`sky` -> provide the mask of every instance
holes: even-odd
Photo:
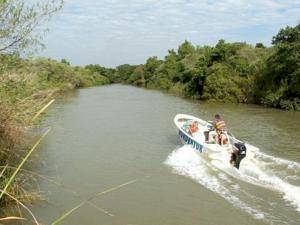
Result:
[[[272,37],[278,33],[279,29],[288,26],[294,26],[300,22],[300,0],[65,0],[64,8],[45,25],[50,29],[44,38],[45,50],[39,53],[40,56],[50,57],[58,60],[65,58],[74,65],[98,64],[108,67],[114,67],[125,63],[134,64],[142,64],[151,56],[162,58],[168,53],[168,49],[176,49],[185,39],[196,45],[215,45],[219,39],[224,39],[229,42],[246,42],[255,45],[258,41],[270,46]]]

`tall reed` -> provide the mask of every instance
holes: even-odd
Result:
[[[73,213],[75,211],[84,205],[88,203],[90,203],[90,201],[96,197],[98,197],[117,190],[121,188],[134,183],[138,181],[139,180],[136,179],[129,181],[119,185],[113,187],[95,194],[89,198],[81,202],[77,205],[68,211],[64,213],[58,218],[53,222],[52,221],[51,225],[56,225],[60,223],[67,217]]]
[[[49,128],[39,139],[34,145],[23,159],[20,164],[19,164],[17,168],[8,180],[0,194],[0,201],[1,199],[8,188],[11,184],[17,174],[28,159],[32,153],[49,132],[51,129]]]

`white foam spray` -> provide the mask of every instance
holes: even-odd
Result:
[[[233,177],[240,180],[245,181],[254,185],[258,185],[276,192],[278,192],[282,195],[284,200],[294,206],[295,210],[300,212],[300,187],[291,184],[284,179],[286,173],[298,180],[299,178],[300,165],[299,163],[286,160],[267,155],[258,151],[253,161],[242,164],[240,171],[233,171],[232,168],[228,167],[228,162],[223,161],[225,157],[221,157],[215,162],[205,158],[189,146],[184,146],[173,151],[168,157],[165,163],[172,168],[175,173],[186,176],[191,178],[210,190],[218,194],[235,206],[247,212],[257,219],[261,219],[272,218],[273,216],[244,201],[240,197],[241,193],[244,195],[249,195],[249,198],[255,199],[257,197],[241,189],[238,183],[231,179]],[[276,170],[276,164],[280,167],[283,166],[287,171],[281,170]],[[282,221],[283,223],[287,221]]]
[[[174,172],[181,175],[187,176],[193,179],[199,183],[212,191],[217,193],[227,200],[227,201],[251,214],[254,218],[259,219],[263,219],[265,215],[258,210],[248,205],[241,200],[224,185],[220,181],[220,179],[230,182],[226,174],[222,173],[216,176],[210,171],[206,161],[199,156],[190,146],[184,146],[171,153],[165,163],[173,168]],[[234,184],[232,188],[239,189],[239,185]]]

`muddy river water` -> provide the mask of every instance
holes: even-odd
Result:
[[[289,112],[252,105],[244,105],[213,103],[205,103],[183,99],[155,91],[120,85],[112,85],[79,90],[65,99],[57,101],[51,108],[44,124],[53,128],[37,151],[42,162],[35,170],[39,173],[51,177],[51,181],[46,179],[40,179],[40,188],[47,201],[37,202],[31,207],[37,218],[44,224],[50,224],[62,214],[88,199],[90,200],[83,204],[64,219],[60,224],[73,225],[237,225],[283,224],[300,225],[300,112]],[[261,185],[252,184],[231,176],[211,165],[209,161],[190,148],[180,144],[173,119],[177,113],[189,114],[210,121],[215,113],[220,113],[225,119],[230,130],[240,139],[260,148],[256,158],[258,163],[247,169]]]

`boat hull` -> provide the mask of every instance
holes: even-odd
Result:
[[[237,142],[242,142],[234,137],[233,135],[226,131],[226,136],[229,142],[225,145],[221,145],[215,142],[216,141],[207,140],[207,137],[205,137],[205,132],[209,132],[207,133],[211,134],[216,132],[212,130],[212,123],[203,120],[193,116],[184,114],[177,114],[174,119],[175,124],[178,129],[178,133],[179,137],[183,144],[189,145],[193,148],[199,153],[203,153],[205,152],[211,155],[218,153],[227,155],[230,158],[233,148],[233,144]],[[199,131],[194,134],[190,134],[187,129],[184,129],[185,125],[197,120]],[[255,154],[259,149],[255,147],[246,143],[245,145],[247,149],[246,159],[253,158]],[[245,159],[242,161],[246,161]]]
[[[191,145],[194,149],[201,153],[204,151],[204,147],[203,144],[202,144],[198,142],[189,135],[188,135],[180,129],[178,132],[179,137],[183,144]]]
[[[204,130],[205,131],[207,131],[211,125],[211,124],[205,121],[193,116],[184,114],[177,114],[174,119],[175,124],[178,129],[178,133],[179,137],[183,144],[192,146],[197,152],[202,153],[210,150],[215,151],[215,149],[212,145],[208,146],[205,142]],[[199,133],[198,131],[196,135],[190,135],[188,131],[183,128],[185,124],[190,122],[192,121],[197,121],[199,125],[199,129],[200,131]]]

